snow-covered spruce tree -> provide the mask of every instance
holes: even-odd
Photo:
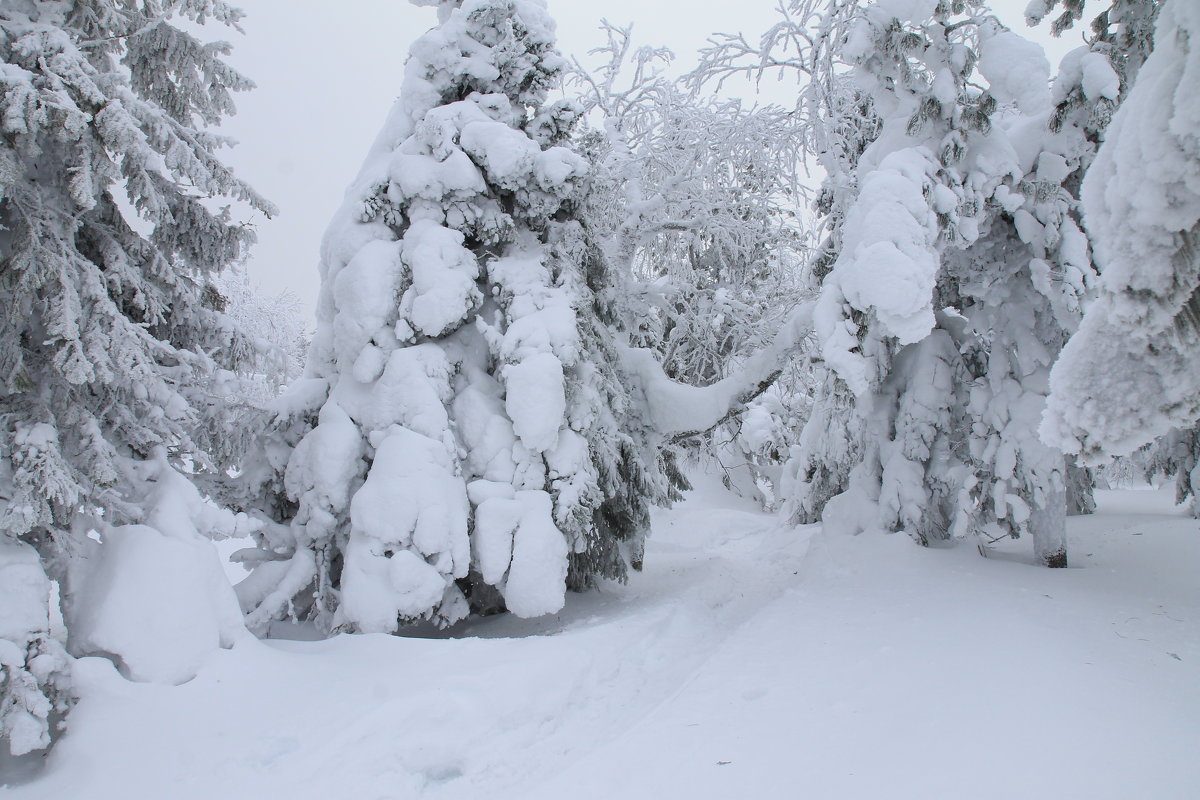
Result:
[[[821,150],[833,164],[823,194],[831,220],[828,265],[817,264],[822,293],[815,316],[822,355],[834,374],[819,397],[794,468],[795,512],[835,528],[905,530],[924,543],[972,534],[986,538],[1031,532],[1040,563],[1065,566],[1064,527],[1069,479],[1065,462],[1036,436],[1049,367],[1076,319],[1091,269],[1085,240],[1070,216],[1073,199],[1063,185],[1082,155],[1078,137],[1049,133],[1048,65],[1037,47],[1004,30],[977,3],[884,1],[861,7],[832,3],[806,68],[820,80],[807,91],[840,141]],[[821,466],[850,455],[855,464],[843,492],[820,506],[842,476]],[[821,64],[826,57],[845,60],[849,79]],[[842,423],[845,435],[822,435],[833,422]],[[854,395],[850,405],[841,394],[842,384]],[[877,121],[858,119],[864,106]]]
[[[896,420],[872,435],[868,416],[866,459],[851,478],[871,498],[878,489],[879,526],[915,529],[919,538],[1032,534],[1036,559],[1047,566],[1066,566],[1065,521],[1071,477],[1062,455],[1040,441],[1035,431],[1045,402],[1047,374],[1066,336],[1078,322],[1080,302],[1092,273],[1087,242],[1070,215],[1074,200],[1063,186],[1087,151],[1080,136],[1049,131],[1048,65],[1038,48],[982,16],[982,9],[928,4],[934,8],[932,33],[940,30],[939,13],[968,11],[960,20],[963,38],[918,82],[929,92],[893,118],[887,97],[874,96],[884,121],[882,135],[863,156],[868,165],[878,149],[881,167],[898,153],[910,154],[914,139],[929,131],[935,136],[919,144],[937,159],[920,190],[936,221],[937,239],[901,238],[900,249],[925,241],[933,246],[907,252],[930,258],[923,280],[933,279],[921,313],[937,324],[914,361],[916,371],[940,329],[954,344],[931,355],[944,365],[932,374],[963,370],[966,395],[956,393],[957,378],[949,378],[946,391],[931,393],[932,381],[920,380],[898,398]],[[864,312],[892,327],[880,311],[895,315],[894,297],[862,297],[863,265],[877,264],[869,240],[841,253],[831,276],[834,289],[822,298],[838,300],[842,308],[822,323],[830,334],[824,352],[842,358],[855,349],[837,345],[839,322]],[[987,86],[982,93],[961,82],[954,93],[938,86],[956,63],[965,64],[960,79]],[[839,511],[855,515],[854,526],[871,525],[859,514],[862,492],[851,492],[839,501]],[[888,172],[863,175],[860,161],[860,199],[846,221],[852,231],[869,182],[889,179]],[[892,387],[910,368],[898,360],[882,383]],[[903,123],[903,140],[888,142]],[[878,415],[881,407],[876,396],[869,414]],[[879,446],[879,457],[872,464],[871,449]],[[907,207],[919,209],[913,194]]]
[[[323,242],[318,327],[305,378],[286,396],[266,455],[275,468],[260,472],[269,512],[280,524],[264,532],[255,572],[238,588],[253,629],[288,614],[312,620],[324,630],[388,631],[421,619],[447,626],[474,610],[505,608],[523,617],[551,613],[563,606],[565,589],[586,587],[598,578],[622,579],[640,564],[650,504],[666,499],[669,487],[609,331],[616,288],[602,252],[577,215],[589,171],[586,159],[561,144],[579,114],[570,102],[545,103],[548,90],[558,82],[567,62],[554,49],[553,24],[541,0],[448,0],[438,4],[439,24],[414,42],[399,100]]]
[[[1052,129],[1073,128],[1086,134],[1088,147],[1068,184],[1076,196],[1115,109],[1128,94],[1142,65],[1153,49],[1155,20],[1163,4],[1155,0],[1117,0],[1092,19],[1086,45],[1070,53],[1061,64],[1055,87],[1056,112],[1051,121]],[[1192,497],[1191,512],[1200,517],[1200,504],[1196,504],[1191,474],[1196,465],[1200,439],[1195,428],[1172,431],[1146,447],[1142,456],[1125,461],[1121,469],[1141,471],[1147,480],[1157,476],[1175,478],[1179,503]],[[1085,13],[1085,3],[1081,1],[1064,5],[1064,11],[1051,23],[1055,36],[1071,28]],[[1057,0],[1030,3],[1026,16],[1030,24],[1037,25],[1058,6]],[[1119,77],[1119,94],[1112,94],[1112,79],[1106,63]],[[1075,475],[1090,471],[1080,467]],[[1080,218],[1078,208],[1073,215]]]
[[[1125,98],[1146,58],[1153,49],[1153,28],[1161,3],[1156,0],[1114,0],[1111,4],[1092,21],[1087,43],[1067,54],[1059,66],[1052,91],[1055,110],[1050,119],[1050,130],[1061,140],[1072,142],[1071,174],[1064,183],[1075,198],[1079,197],[1081,184],[1104,137],[1104,132],[1120,102]],[[1071,28],[1083,13],[1085,0],[1068,0],[1061,15],[1055,19],[1051,27],[1056,37]],[[1030,25],[1038,25],[1058,4],[1059,0],[1033,0],[1028,7],[1026,19]],[[1074,221],[1081,222],[1082,213],[1077,203],[1069,212]]]
[[[1070,172],[1062,184],[1076,200],[1067,210],[1072,225],[1082,229],[1082,210],[1078,201],[1083,179],[1091,165],[1115,109],[1126,96],[1142,64],[1153,47],[1153,25],[1161,4],[1156,0],[1115,0],[1092,20],[1086,45],[1069,52],[1060,63],[1052,91],[1055,108],[1048,124],[1059,144],[1058,152],[1066,154]],[[1074,458],[1067,460],[1069,513],[1088,513],[1095,508],[1090,491],[1094,481],[1093,468],[1078,464]],[[1072,28],[1084,12],[1084,0],[1063,3],[1064,10],[1051,24],[1052,33],[1057,36]],[[1034,0],[1026,10],[1026,20],[1031,25],[1038,25],[1058,6],[1058,0]],[[1160,456],[1178,451],[1171,448],[1158,451]],[[1159,468],[1170,469],[1169,463],[1159,461]],[[1180,471],[1180,487],[1186,482]]]
[[[1196,471],[1200,463],[1200,427],[1195,426],[1186,429],[1176,429],[1126,457],[1116,459],[1106,471],[1111,471],[1122,477],[1151,481],[1157,478],[1174,478],[1176,490],[1176,504],[1187,503],[1193,517],[1200,517],[1200,471]]]
[[[19,0],[0,5],[0,304],[5,310],[0,322],[0,736],[15,755],[46,747],[53,734],[51,721],[69,705],[69,659],[51,630],[51,577],[59,582],[68,631],[66,646],[73,655],[121,651],[92,626],[108,600],[103,580],[92,581],[137,522],[151,522],[165,495],[199,503],[199,495],[179,487],[168,459],[214,473],[232,457],[225,442],[234,421],[225,405],[226,388],[236,395],[234,371],[254,349],[223,316],[213,274],[241,257],[253,234],[223,211],[213,211],[206,199],[223,196],[268,213],[271,207],[220,163],[214,152],[226,142],[204,130],[232,111],[231,93],[251,85],[221,61],[227,46],[203,43],[167,21],[170,16],[235,25],[241,13],[214,0],[36,2]],[[103,546],[87,537],[98,530]]]
[[[1200,419],[1200,188],[1200,100],[1194,90],[1200,77],[1200,9],[1194,3],[1172,2],[1163,4],[1154,38],[1154,49],[1108,129],[1105,140],[1083,184],[1085,219],[1102,270],[1099,293],[1052,373],[1050,401],[1042,431],[1046,439],[1095,463],[1110,454],[1123,455],[1175,428],[1188,428]]]

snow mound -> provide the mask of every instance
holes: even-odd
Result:
[[[247,535],[235,516],[206,502],[190,481],[170,468],[163,457],[146,465],[155,486],[148,498],[147,523],[107,527],[99,533],[103,540],[91,546],[82,559],[73,562],[73,599],[67,611],[70,650],[77,656],[102,655],[112,658],[130,680],[176,685],[193,678],[213,652],[248,637],[238,602],[210,537]]]
[[[1050,105],[1050,65],[1040,45],[1000,26],[997,22],[990,21],[981,28],[978,69],[987,80],[989,92],[1001,103],[1014,102],[1023,113],[1036,113]]]
[[[51,741],[51,714],[55,710],[53,699],[66,686],[69,667],[66,654],[60,642],[53,637],[51,616],[52,590],[36,551],[32,546],[0,537],[0,730],[5,733],[0,742],[0,783],[3,779],[3,750],[19,756],[48,747]]]

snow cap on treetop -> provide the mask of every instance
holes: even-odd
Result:
[[[555,26],[542,0],[461,0],[447,0],[438,6],[440,24],[419,37],[412,46],[402,88],[400,109],[411,126],[435,108],[462,99],[473,93],[504,95],[514,106],[540,107],[550,89],[568,63],[555,49]],[[398,139],[405,139],[413,131],[403,124],[396,132]],[[432,5],[435,0],[412,0],[419,5]]]
[[[409,0],[409,2],[415,6],[422,7],[436,7],[438,10],[438,17],[439,23],[444,23],[448,18],[451,12],[461,4],[461,0]]]
[[[468,14],[497,2],[497,0],[408,0],[412,5],[419,7],[436,7],[438,11],[438,18],[439,24],[445,23],[449,18],[452,12],[464,6]],[[532,6],[542,11],[536,16],[539,22],[549,34],[553,34],[555,25],[552,18],[546,12],[546,5],[544,0],[499,0],[499,2],[509,5],[511,11],[518,11],[517,6]],[[527,13],[530,9],[522,8],[518,10],[522,16],[532,16]]]
[[[988,91],[1001,103],[1015,103],[1022,112],[1033,115],[1050,104],[1050,64],[1041,46],[1007,29],[994,19],[988,17],[979,28],[979,54],[978,69],[988,82]]]

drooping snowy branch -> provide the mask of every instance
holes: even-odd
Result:
[[[653,352],[643,348],[627,348],[622,352],[625,363],[639,381],[639,387],[649,408],[650,420],[658,434],[681,440],[708,432],[742,410],[751,401],[763,393],[780,374],[787,359],[795,356],[804,339],[811,333],[814,303],[809,301],[794,309],[770,345],[747,358],[737,371],[706,387],[684,384],[669,378]]]
[[[1102,268],[1099,297],[1088,309],[1081,329],[1069,342],[1053,372],[1051,400],[1042,430],[1048,441],[1092,461],[1101,461],[1108,454],[1126,454],[1177,427],[1190,427],[1200,416],[1200,325],[1197,310],[1200,287],[1200,108],[1194,88],[1200,75],[1200,11],[1191,3],[1168,3],[1160,13],[1153,52],[1113,122],[1084,184],[1085,218]]]

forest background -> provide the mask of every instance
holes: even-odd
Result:
[[[299,300],[310,326],[320,282],[316,268],[321,236],[391,106],[411,43],[430,26],[429,11],[398,0],[353,0],[338,9],[338,24],[331,31],[327,6],[314,0],[243,0],[245,34],[209,29],[207,35],[221,34],[235,45],[229,62],[256,83],[257,89],[237,96],[238,113],[223,123],[223,131],[239,142],[222,157],[238,174],[278,206],[280,212],[273,220],[251,217],[259,235],[248,261],[249,278],[267,295],[289,292]],[[738,2],[731,0],[656,0],[651,5],[639,0],[607,0],[602,4],[559,1],[549,7],[557,22],[559,50],[593,67],[602,60],[587,53],[603,43],[601,17],[620,27],[632,23],[636,45],[670,48],[676,57],[670,74],[683,74],[696,66],[697,52],[715,32],[744,33],[752,40],[782,17],[772,1]],[[1043,47],[1052,66],[1081,43],[1086,26],[1080,25],[1058,37],[1050,36],[1049,25],[1028,26],[1023,19],[1025,0],[995,0],[989,5],[1004,24]],[[793,77],[768,76],[758,85],[730,80],[721,93],[743,98],[747,103],[794,105],[798,88]],[[817,187],[822,176],[815,171],[808,183]]]

